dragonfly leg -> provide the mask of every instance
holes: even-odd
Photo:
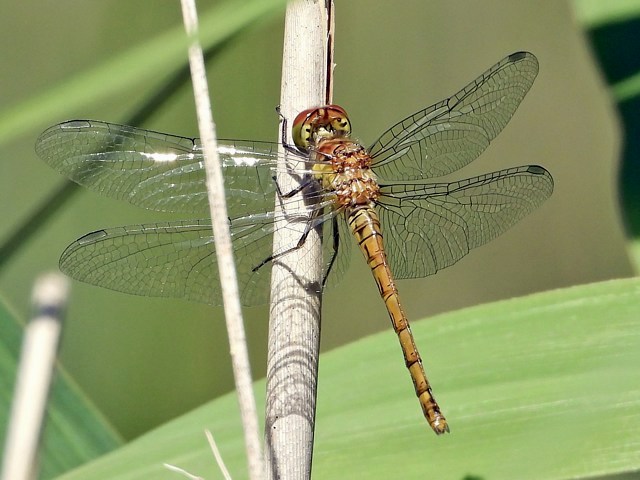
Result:
[[[333,268],[335,261],[337,257],[339,247],[340,239],[338,228],[337,217],[333,217],[332,222],[332,234],[333,242],[331,259],[326,270],[326,272],[322,281],[322,289],[324,290],[325,287],[332,268]]]
[[[281,129],[281,142],[285,150],[290,153],[297,155],[306,155],[306,152],[300,149],[296,146],[288,143],[287,140],[288,123],[287,119],[281,112],[280,105],[276,106],[276,111],[278,115],[282,120]]]
[[[276,192],[280,200],[284,199],[288,199],[299,193],[306,188],[316,183],[316,180],[310,177],[306,179],[296,187],[290,191],[285,193],[281,189],[277,180],[275,174],[272,178],[274,182],[276,188]]]
[[[285,250],[281,252],[271,255],[265,259],[259,264],[255,267],[251,271],[255,272],[268,263],[276,260],[281,257],[298,249],[303,246],[307,238],[313,227],[314,223],[311,221],[309,221],[306,226],[304,231],[301,236],[296,245]]]

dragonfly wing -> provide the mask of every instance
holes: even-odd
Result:
[[[217,305],[221,305],[221,293],[210,220],[180,221],[123,227],[96,231],[82,237],[68,247],[60,259],[60,269],[75,279],[121,292],[146,296],[183,298],[193,301]],[[270,263],[254,272],[251,270],[272,253],[273,215],[261,215],[239,220],[231,229],[235,256],[237,263],[242,304],[255,305],[266,303],[269,295]]]
[[[221,290],[210,219],[202,220],[190,220],[130,226],[95,231],[77,240],[64,251],[60,260],[60,269],[75,279],[121,292],[145,296],[184,298],[188,300],[217,305],[221,305]],[[276,215],[271,210],[229,220],[242,304],[249,306],[264,304],[269,300],[272,261],[265,262],[273,253],[273,233],[278,223],[285,229],[291,228],[298,232],[319,226],[329,232],[338,211],[327,208],[325,213],[313,206],[301,210],[300,202],[294,199],[282,199],[288,222],[280,223],[275,221]],[[349,238],[341,238],[338,257],[332,269],[332,278],[342,273],[346,265],[344,240]],[[297,246],[296,242],[281,249],[280,254]]]
[[[452,183],[412,184],[395,184],[382,187],[383,196],[379,200],[379,211],[392,270],[397,278],[418,278],[430,275],[457,262],[471,249],[486,243],[504,232],[540,205],[553,193],[553,181],[550,173],[540,166],[523,166],[508,169]]]
[[[147,209],[194,213],[208,212],[202,149],[198,139],[175,136],[133,127],[96,121],[74,120],[51,127],[41,134],[36,143],[36,153],[47,163],[60,173],[77,183],[106,196],[124,200]],[[243,216],[248,202],[257,210],[262,211],[274,202],[272,178],[277,156],[277,144],[262,142],[222,141],[219,150],[228,191],[227,196],[231,216]]]
[[[526,52],[517,52],[505,58],[450,98],[417,112],[398,123],[382,134],[369,150],[374,160],[373,168],[382,178],[392,180],[418,180],[446,175],[467,165],[481,154],[506,125],[530,88],[538,72],[538,62],[533,54]]]

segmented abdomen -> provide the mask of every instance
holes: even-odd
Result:
[[[359,245],[372,272],[382,298],[386,306],[394,329],[399,339],[407,367],[413,380],[414,386],[424,414],[430,425],[438,435],[449,430],[446,420],[432,394],[430,386],[422,365],[422,361],[414,340],[407,317],[400,303],[398,292],[389,266],[384,248],[382,232],[378,216],[374,208],[368,205],[359,205],[346,211],[349,226]]]

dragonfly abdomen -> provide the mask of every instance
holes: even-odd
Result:
[[[389,314],[394,330],[398,337],[407,367],[412,378],[415,390],[425,416],[431,427],[438,435],[449,431],[447,423],[432,393],[431,388],[423,368],[421,358],[411,331],[408,319],[401,305],[397,288],[389,266],[384,248],[382,232],[378,216],[374,208],[368,205],[361,205],[347,210],[347,215],[349,226],[372,272],[382,298]]]

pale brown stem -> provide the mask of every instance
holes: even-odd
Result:
[[[198,24],[195,0],[181,0],[185,28],[191,40],[189,48],[189,58],[200,137],[203,145],[208,195],[222,295],[234,377],[241,415],[248,464],[249,476],[252,480],[264,479],[264,470],[255,399],[253,395],[252,380],[241,307],[230,233],[222,171],[218,154],[216,133],[211,108],[203,53],[198,37]]]
[[[319,285],[322,281],[322,250],[319,235],[314,230],[305,241],[303,247],[279,258],[274,262],[272,274],[272,289],[268,349],[266,409],[265,420],[265,451],[268,479],[310,479],[315,420],[317,373],[319,350],[321,297],[304,287],[308,285]],[[290,3],[286,13],[281,99],[281,114],[290,121],[302,110],[330,102],[332,59],[330,48],[332,44],[332,1],[298,0]],[[277,228],[274,237],[274,253],[297,243],[302,233],[289,228]],[[292,191],[295,187],[294,179],[283,173],[277,180],[283,191]],[[284,227],[286,220],[282,218],[276,227]]]

